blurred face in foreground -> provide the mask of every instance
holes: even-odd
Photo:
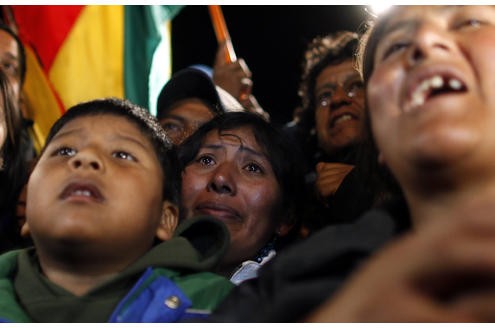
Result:
[[[491,6],[413,6],[409,7],[399,7],[388,18],[382,35],[378,37],[377,48],[373,55],[374,68],[368,82],[367,93],[373,133],[382,159],[391,169],[400,181],[414,169],[431,171],[453,165],[461,165],[472,168],[481,164],[493,169],[495,144],[495,63],[495,9]]]

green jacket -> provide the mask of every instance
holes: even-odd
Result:
[[[130,266],[108,281],[94,288],[83,296],[76,296],[49,281],[40,271],[35,249],[33,248],[9,252],[0,256],[0,322],[171,322],[185,320],[192,317],[208,315],[230,291],[233,285],[225,278],[206,271],[212,270],[226,251],[229,241],[229,235],[224,225],[213,219],[204,217],[192,220],[187,220],[178,228],[174,237],[170,240],[159,244]]]

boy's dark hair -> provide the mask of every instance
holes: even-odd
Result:
[[[181,144],[178,151],[179,161],[179,167],[183,171],[187,165],[194,160],[207,134],[211,131],[216,130],[220,133],[227,130],[243,127],[250,127],[256,141],[271,164],[282,194],[282,201],[281,208],[285,213],[287,218],[284,223],[298,225],[302,214],[301,210],[303,202],[304,176],[299,153],[285,136],[275,127],[258,115],[247,112],[229,112],[217,116],[203,125]]]
[[[22,86],[25,80],[26,70],[26,58],[24,46],[18,36],[9,26],[4,24],[5,23],[0,23],[0,30],[2,30],[8,33],[16,41],[18,49],[19,55],[19,59],[18,57],[19,62],[20,84]]]
[[[77,118],[86,116],[113,115],[123,117],[137,126],[142,133],[150,140],[159,161],[164,174],[165,180],[163,184],[163,199],[167,199],[175,204],[179,204],[179,191],[181,187],[181,182],[180,171],[178,166],[176,149],[168,138],[155,117],[146,110],[134,104],[129,101],[115,98],[107,98],[103,99],[98,99],[78,104],[68,109],[66,113],[54,123],[46,139],[45,145],[41,153],[45,151],[46,147],[61,128],[71,121]]]

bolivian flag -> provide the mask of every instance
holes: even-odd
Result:
[[[51,6],[11,6],[20,37],[26,47],[27,73],[24,87],[25,103],[34,122],[33,132],[37,143],[37,148],[41,147],[52,124],[67,108],[82,101],[111,96],[128,99],[144,107],[154,110],[157,96],[164,83],[169,79],[171,72],[170,33],[170,21],[180,10],[182,6],[120,6],[89,5]]]

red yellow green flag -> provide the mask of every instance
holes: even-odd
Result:
[[[154,109],[156,99],[161,87],[170,78],[171,68],[170,35],[170,22],[183,6],[136,6],[106,5],[64,6],[45,5],[47,6],[12,6],[20,37],[26,47],[27,73],[24,88],[25,99],[34,123],[33,128],[38,149],[42,145],[48,131],[55,120],[69,107],[83,101],[110,96],[128,99],[146,108]]]

